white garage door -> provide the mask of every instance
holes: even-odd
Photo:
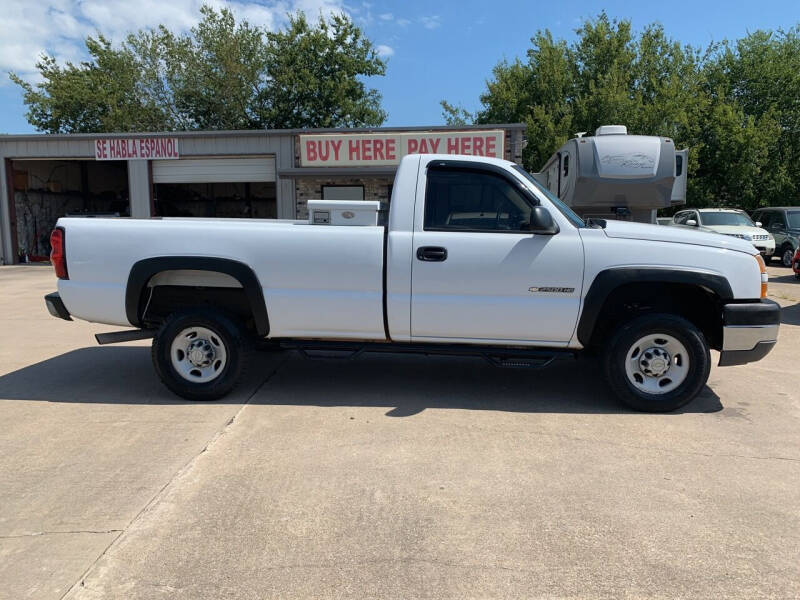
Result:
[[[152,161],[153,183],[201,183],[224,182],[271,182],[276,180],[275,158],[270,156],[251,158],[232,158],[157,160]]]

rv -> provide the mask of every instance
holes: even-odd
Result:
[[[584,218],[620,219],[640,222],[655,223],[657,210],[686,203],[686,190],[688,149],[676,150],[673,140],[667,137],[628,135],[626,127],[621,125],[600,126],[593,136],[586,136],[584,131],[569,140],[548,160],[544,167],[535,177],[540,183]]]

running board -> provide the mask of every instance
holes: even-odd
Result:
[[[365,353],[409,353],[427,355],[469,356],[482,358],[494,367],[537,369],[546,367],[559,358],[576,358],[575,350],[568,349],[554,349],[514,347],[508,348],[458,344],[427,344],[372,342],[363,343],[353,342],[328,342],[317,340],[276,340],[282,348],[299,352],[304,358],[318,360],[343,360],[354,359]]]
[[[129,330],[95,334],[96,341],[99,345],[103,345],[126,342],[154,338],[157,330],[153,329],[135,329],[133,330]]]

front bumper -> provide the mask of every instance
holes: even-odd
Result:
[[[58,291],[45,295],[45,303],[48,311],[52,316],[70,321],[72,320],[71,316],[60,297]]]
[[[759,302],[726,304],[723,308],[723,340],[719,366],[739,365],[757,361],[765,357],[772,349],[777,341],[780,319],[780,307],[776,302],[769,300],[760,300]]]
[[[753,243],[754,247],[758,250],[761,255],[765,257],[770,257],[774,255],[775,249],[775,243],[773,242],[770,243],[758,241]]]

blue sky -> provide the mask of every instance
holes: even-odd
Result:
[[[271,28],[280,26],[288,10],[300,9],[313,13],[343,10],[361,25],[388,60],[387,76],[371,80],[371,84],[382,92],[384,106],[389,114],[386,125],[395,126],[437,124],[443,122],[438,100],[445,99],[475,111],[492,67],[503,58],[524,57],[532,35],[539,29],[550,29],[556,37],[571,39],[580,22],[604,9],[611,17],[631,19],[636,30],[653,21],[661,22],[670,36],[686,44],[705,45],[712,41],[737,38],[752,30],[788,28],[800,22],[800,4],[797,0],[712,2],[673,0],[669,2],[618,1],[601,3],[576,1],[567,3],[539,2],[495,2],[472,0],[434,2],[417,0],[353,2],[338,0],[277,0],[273,1],[211,0],[212,5],[226,5],[249,20]],[[82,38],[99,29],[118,41],[126,31],[163,23],[177,30],[185,30],[196,21],[201,0],[36,0],[4,0],[4,17],[0,32],[0,133],[24,133],[34,131],[25,119],[21,91],[5,79],[10,69],[34,80],[36,54],[46,50],[63,59],[80,60],[83,54]]]

